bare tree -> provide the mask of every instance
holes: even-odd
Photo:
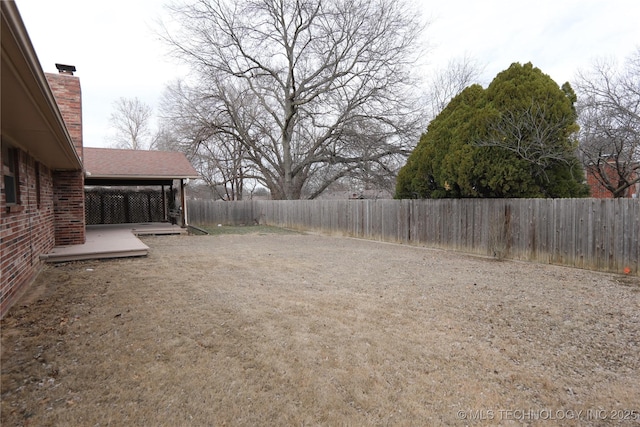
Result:
[[[295,199],[303,196],[314,197],[336,180],[357,175],[363,171],[386,170],[384,166],[400,155],[407,155],[420,132],[420,108],[413,85],[412,68],[416,58],[418,37],[422,29],[416,14],[401,0],[318,0],[296,1],[274,0],[245,0],[234,2],[219,0],[198,0],[190,4],[171,6],[172,15],[180,22],[181,32],[165,31],[164,37],[181,59],[190,63],[197,76],[200,107],[208,109],[207,128],[214,133],[218,144],[238,143],[242,146],[243,160],[249,164],[252,175],[268,188],[275,199]]]
[[[152,108],[136,97],[137,98],[126,98],[122,97],[114,102],[113,106],[114,110],[111,115],[110,119],[110,123],[115,132],[113,137],[113,141],[116,147],[121,148],[139,150],[152,148],[154,141],[150,128],[150,121],[152,113]]]
[[[581,126],[580,137],[580,150],[586,170],[614,197],[624,197],[632,186],[640,182],[640,47],[626,61],[623,67],[619,68],[614,60],[595,60],[590,70],[578,72],[576,86],[579,96],[579,121]]]
[[[436,71],[429,82],[428,97],[429,119],[431,120],[437,116],[455,96],[467,87],[473,84],[478,83],[485,67],[472,57],[466,54],[464,56],[452,59],[448,62],[447,66]]]
[[[254,178],[249,171],[253,170],[246,160],[245,148],[233,134],[225,131],[220,125],[221,121],[216,118],[220,113],[214,100],[200,96],[201,91],[188,87],[180,80],[167,86],[162,98],[160,107],[164,138],[161,144],[162,148],[183,151],[194,165],[205,182],[218,197],[224,200],[241,200],[245,185],[245,180]]]

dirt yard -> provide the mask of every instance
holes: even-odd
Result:
[[[640,279],[553,266],[485,259],[429,249],[318,235],[261,234],[143,238],[151,248],[148,258],[70,263],[47,267],[31,291],[2,319],[2,426],[29,425],[117,426],[312,425],[640,425]]]

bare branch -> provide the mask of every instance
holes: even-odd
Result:
[[[477,60],[465,54],[464,56],[450,60],[445,68],[436,71],[430,82],[428,97],[428,103],[430,110],[428,115],[430,120],[439,114],[454,97],[467,87],[473,84],[478,83],[485,66],[481,65]]]
[[[151,107],[146,104],[137,98],[126,98],[120,97],[113,105],[114,110],[110,117],[110,125],[116,131],[113,140],[116,147],[121,148],[138,150],[151,148],[152,143],[149,125],[152,111]]]
[[[421,131],[411,69],[417,57],[417,39],[422,28],[413,12],[401,1],[384,0],[320,1],[245,0],[229,3],[222,0],[199,0],[193,5],[173,6],[172,12],[181,25],[181,33],[163,35],[178,57],[192,65],[198,76],[197,89],[199,96],[191,97],[189,110],[206,119],[195,121],[213,130],[219,144],[241,144],[244,161],[277,198],[300,198],[304,188],[312,196],[331,183],[313,178],[322,164],[343,165],[344,173],[322,175],[326,181],[336,180],[352,172],[351,165],[361,163],[380,163],[406,153]]]
[[[640,47],[627,60],[623,67],[619,67],[613,59],[602,59],[594,61],[591,70],[578,72],[576,86],[580,96],[578,105],[581,128],[580,135],[580,152],[587,172],[614,197],[623,197],[630,193],[640,193],[640,188],[629,191],[640,182]]]
[[[561,143],[564,130],[573,123],[574,117],[564,117],[558,120],[550,117],[542,105],[532,100],[531,104],[524,109],[510,110],[503,113],[489,124],[489,138],[481,141],[476,141],[476,146],[499,147],[515,153],[518,157],[537,167],[535,169],[541,174],[552,164],[556,162],[563,162],[569,164],[574,158],[574,148]]]

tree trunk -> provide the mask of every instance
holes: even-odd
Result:
[[[283,162],[284,180],[283,187],[284,198],[288,200],[299,198],[294,196],[294,187],[292,169],[293,171],[293,163],[291,149],[291,144],[293,133],[293,129],[295,109],[294,110],[293,100],[294,94],[289,93],[285,99],[284,108],[284,120],[282,132]]]

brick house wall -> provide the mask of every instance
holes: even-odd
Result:
[[[39,255],[50,251],[55,245],[54,219],[53,174],[44,164],[40,163],[23,151],[18,151],[18,189],[19,199],[17,204],[8,208],[6,203],[4,182],[0,191],[0,233],[1,267],[0,318],[4,315],[11,305],[19,298],[39,272],[42,266]]]
[[[51,252],[55,245],[85,243],[84,210],[84,190],[81,92],[79,79],[73,76],[74,66],[55,66],[66,75],[44,74],[15,2],[0,1],[0,14],[2,22],[2,56],[1,93],[3,109],[0,144],[0,290],[0,317],[4,316],[12,306],[29,287],[44,265],[40,255]]]
[[[7,206],[4,181],[0,181],[0,317],[4,316],[9,309],[28,288],[40,271],[43,265],[40,255],[50,252],[54,246],[81,244],[85,242],[84,187],[84,170],[51,170],[46,164],[46,159],[36,159],[24,151],[13,148],[17,156],[18,172],[17,176],[18,198],[17,203]],[[80,82],[78,78],[71,75],[44,73],[78,155],[82,160],[82,120]]]
[[[595,176],[596,172],[591,167],[587,167],[586,172],[587,184],[589,185],[591,192],[591,197],[596,198],[613,198],[613,194],[601,184]],[[623,196],[623,197],[636,198],[640,198],[640,182],[628,188]],[[612,165],[610,171],[606,171],[609,177],[612,179],[617,175]]]
[[[596,198],[613,198],[612,193],[603,186],[599,182],[592,171],[587,171],[587,183],[590,188],[591,193],[591,197]]]

